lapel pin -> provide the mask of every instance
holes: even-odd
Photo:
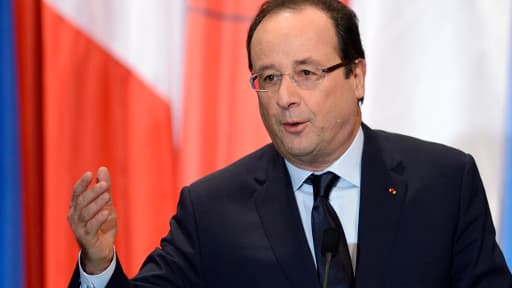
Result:
[[[390,187],[389,189],[388,187],[388,192],[392,194],[394,196],[396,196],[397,192],[397,191],[394,187]]]

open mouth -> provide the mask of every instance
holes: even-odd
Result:
[[[306,122],[287,122],[283,123],[284,130],[290,133],[298,133],[302,132],[305,128],[306,124]]]

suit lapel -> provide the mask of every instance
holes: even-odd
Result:
[[[298,209],[296,200],[292,189],[289,175],[283,160],[274,148],[270,147],[271,158],[269,162],[270,169],[266,169],[268,173],[265,180],[260,189],[255,196],[256,207],[264,229],[275,256],[285,274],[292,284],[293,287],[319,287],[314,262],[306,239],[304,230]]]
[[[395,236],[399,225],[401,212],[404,205],[407,193],[407,182],[402,176],[404,168],[402,162],[393,156],[390,151],[383,151],[383,146],[379,141],[378,134],[363,124],[364,140],[361,173],[361,188],[359,228],[358,237],[358,253],[356,275],[357,287],[372,287],[371,283],[379,283],[387,269],[393,269],[389,265]]]

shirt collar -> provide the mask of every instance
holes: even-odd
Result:
[[[332,164],[324,170],[319,172],[313,172],[316,174],[321,174],[328,171],[334,172],[342,178],[354,186],[360,187],[362,154],[364,138],[362,128],[359,128],[356,137],[347,150]],[[304,170],[293,165],[289,161],[285,160],[286,166],[290,175],[292,186],[295,192],[298,190],[306,179],[313,171]]]

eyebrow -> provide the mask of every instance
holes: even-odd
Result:
[[[312,64],[315,65],[319,65],[318,61],[315,60],[311,57],[307,57],[305,58],[304,58],[296,60],[293,61],[293,66]],[[275,64],[268,64],[260,67],[255,67],[254,71],[256,71],[259,73],[263,71],[270,70],[275,70],[279,71],[279,70]]]
[[[277,65],[271,64],[266,64],[268,65],[264,65],[260,67],[255,67],[254,71],[256,71],[256,73],[259,73],[263,71],[270,70],[278,70],[276,66]]]
[[[309,57],[305,58],[297,60],[294,61],[294,66],[299,65],[312,64],[317,65],[319,64],[317,60],[316,62],[312,57]]]

